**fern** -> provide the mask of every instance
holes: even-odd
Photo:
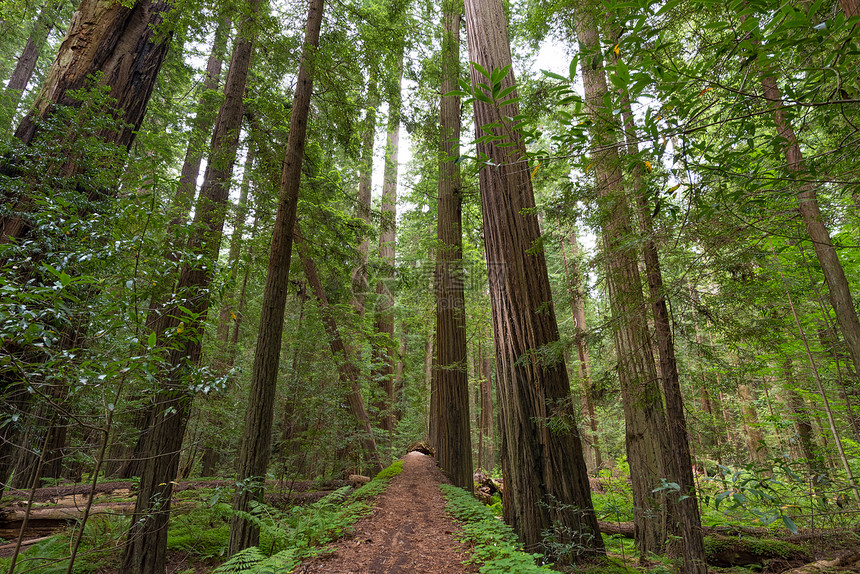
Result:
[[[257,547],[253,546],[243,550],[237,553],[228,560],[213,571],[212,574],[247,574],[251,572],[269,558]]]

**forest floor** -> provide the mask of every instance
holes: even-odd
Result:
[[[303,563],[294,572],[298,574],[324,573],[329,574],[375,574],[380,573],[401,574],[439,573],[454,574],[476,572],[476,569],[461,564],[468,556],[468,548],[454,539],[459,528],[445,512],[445,500],[437,485],[446,480],[430,457],[417,452],[411,452],[404,457],[403,472],[394,477],[384,492],[377,499],[372,513],[358,521],[347,535],[332,545],[333,551]]]

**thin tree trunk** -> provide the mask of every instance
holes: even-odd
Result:
[[[390,285],[395,265],[396,209],[401,108],[401,87],[403,68],[404,49],[401,45],[396,63],[396,81],[389,99],[388,136],[385,159],[382,196],[382,229],[379,241],[379,258],[388,268],[376,285],[377,298],[374,319],[374,329],[377,334],[386,336],[385,344],[373,344],[373,364],[377,366],[371,374],[372,380],[378,381],[381,399],[375,402],[380,427],[388,432],[390,446],[394,426],[393,405],[393,379],[394,371],[393,348],[394,322],[394,299]]]
[[[200,97],[197,104],[195,117],[191,124],[188,144],[172,209],[173,219],[178,222],[173,225],[179,225],[178,221],[184,221],[183,216],[187,214],[194,198],[202,159],[204,155],[207,137],[211,132],[215,120],[216,110],[212,103],[211,92],[218,90],[222,68],[222,56],[230,29],[230,20],[220,20],[214,35],[212,48],[207,62],[207,66]]]
[[[8,121],[12,120],[24,92],[31,79],[39,57],[39,53],[53,27],[52,16],[62,7],[49,0],[41,9],[35,21],[33,31],[28,38],[5,89],[5,101],[9,114]]]
[[[476,152],[488,162],[479,170],[485,244],[489,268],[489,284],[495,344],[502,458],[505,483],[505,516],[529,552],[541,548],[544,531],[553,531],[557,541],[568,545],[569,552],[551,558],[561,563],[605,553],[591,501],[586,466],[570,400],[569,382],[564,361],[554,356],[548,360],[539,352],[547,346],[557,345],[559,339],[544,253],[533,248],[540,237],[533,192],[522,139],[507,118],[518,116],[518,104],[494,105],[476,99],[473,106],[477,136],[483,136],[481,126],[495,123],[504,127],[492,129],[502,140],[478,142]],[[470,60],[495,73],[512,65],[506,20],[501,0],[465,0],[465,10]],[[514,73],[510,72],[498,81],[500,90],[510,89],[505,98],[516,97]],[[473,90],[488,80],[473,65],[471,72]],[[549,420],[567,422],[551,429]]]
[[[799,334],[803,342],[806,353],[817,387],[820,397],[824,405],[831,433],[833,437],[837,447],[843,467],[848,477],[849,483],[852,488],[857,499],[860,501],[860,491],[855,482],[854,475],[845,453],[840,434],[837,429],[831,408],[814,360],[808,341],[804,332],[790,293],[787,289],[785,290],[794,321],[798,329]],[[771,243],[771,249],[781,278],[784,284],[785,278],[779,261]],[[825,438],[823,434],[821,438]]]
[[[752,391],[748,384],[742,384],[738,386],[738,393],[740,398],[742,419],[746,433],[747,445],[750,457],[759,464],[765,464],[768,457],[768,451],[760,425],[754,402]]]
[[[850,288],[842,266],[819,208],[815,183],[801,180],[807,179],[808,171],[796,135],[789,122],[775,78],[763,72],[760,77],[764,96],[772,110],[778,136],[782,139],[787,168],[798,180],[797,189],[799,210],[823,273],[828,288],[830,300],[835,312],[837,322],[844,338],[855,369],[860,369],[860,320],[854,307]],[[847,5],[857,0],[847,0]]]
[[[315,264],[308,254],[301,232],[300,226],[296,222],[294,239],[307,280],[321,308],[323,323],[328,337],[331,351],[336,360],[342,361],[338,369],[340,379],[347,388],[347,401],[351,413],[355,418],[362,436],[362,445],[371,461],[371,467],[374,473],[380,472],[383,467],[360,389],[361,371],[354,359],[354,354],[345,346],[336,323],[332,315],[326,295]]]
[[[274,398],[279,362],[293,238],[311,95],[313,91],[313,57],[318,46],[323,9],[323,0],[310,0],[301,60],[294,97],[285,159],[283,165],[278,208],[274,225],[266,281],[261,309],[260,326],[252,372],[251,386],[237,468],[237,482],[242,483],[265,476],[270,453]],[[259,528],[237,516],[232,519],[229,547],[230,554],[256,544],[259,537]],[[234,498],[234,510],[247,511],[250,501],[262,495],[261,486],[238,490]]]
[[[167,360],[168,368],[156,399],[152,428],[147,432],[145,452],[148,456],[141,462],[142,474],[133,520],[123,561],[123,570],[135,574],[162,574],[165,568],[167,533],[173,482],[177,474],[183,437],[188,420],[193,395],[189,394],[186,377],[190,368],[199,363],[202,347],[203,329],[210,301],[209,294],[227,210],[228,190],[234,164],[243,112],[243,98],[252,55],[256,23],[252,15],[241,24],[234,47],[225,87],[225,99],[219,112],[212,138],[211,153],[196,207],[192,230],[187,249],[199,256],[194,265],[186,264],[181,271],[176,290],[177,305],[161,314],[155,327],[160,348],[168,347]],[[253,15],[257,13],[261,0],[252,0],[249,11]]]
[[[439,407],[437,450],[441,469],[455,486],[472,490],[472,454],[468,394],[465,301],[462,255],[462,191],[458,164],[460,131],[460,97],[443,95],[458,89],[459,61],[460,14],[456,0],[445,0],[442,4],[443,15],[442,76],[440,111],[438,206],[435,286],[436,312],[436,332],[439,339],[435,388],[438,395]]]
[[[494,468],[495,464],[493,434],[493,419],[492,383],[493,357],[490,355],[482,357],[481,366],[481,421],[480,426],[481,432],[484,442],[483,457],[479,457],[480,462],[482,467],[486,470]]]
[[[668,536],[668,524],[664,493],[654,491],[670,473],[672,467],[668,431],[655,362],[652,352],[637,256],[627,244],[632,233],[629,210],[623,187],[614,131],[607,120],[613,115],[604,102],[608,92],[605,73],[601,58],[595,7],[588,5],[575,10],[576,32],[586,65],[581,66],[588,112],[592,120],[594,141],[593,161],[602,212],[606,214],[602,222],[604,249],[608,260],[607,279],[612,314],[626,428],[626,449],[631,471],[636,539],[642,560],[651,552],[661,554]]]
[[[595,411],[594,395],[588,346],[585,340],[587,333],[587,327],[585,317],[585,299],[581,284],[581,278],[578,264],[576,259],[578,255],[578,247],[575,230],[568,236],[572,252],[573,262],[569,266],[565,245],[565,239],[561,243],[563,261],[570,291],[572,312],[575,324],[579,372],[583,397],[583,408],[591,433],[587,440],[589,456],[587,458],[592,473],[596,473],[602,464],[602,460],[598,436],[598,424]]]
[[[248,208],[248,196],[254,159],[254,147],[251,143],[246,155],[240,194],[236,207],[233,223],[233,233],[231,238],[227,263],[228,273],[225,283],[225,292],[219,313],[219,321],[217,331],[217,338],[219,342],[221,367],[225,372],[231,368],[233,353],[230,342],[230,328],[233,322],[239,320],[236,311],[236,295],[235,291],[239,265],[240,254],[242,247]]]
[[[371,196],[371,188],[373,164],[373,156],[379,98],[375,70],[370,70],[370,80],[368,84],[366,116],[362,134],[361,163],[359,175],[359,186],[357,196],[357,215],[366,225],[370,226]],[[369,240],[365,235],[359,246],[359,261],[352,274],[353,305],[359,316],[363,317],[365,313],[365,301],[368,288],[367,268],[369,253]]]

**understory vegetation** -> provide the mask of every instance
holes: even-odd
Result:
[[[443,488],[480,572],[592,569],[707,574],[715,569],[769,572],[856,568],[860,561],[860,123],[860,6],[853,0],[0,0],[0,541],[0,569],[21,572],[156,574],[182,569],[212,572],[283,571],[321,552],[364,514],[412,448],[432,454],[451,485]]]

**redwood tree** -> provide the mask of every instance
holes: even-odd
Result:
[[[459,71],[459,36],[461,16],[457,0],[445,0],[442,7],[443,11],[442,78],[440,112],[438,203],[435,291],[436,301],[436,332],[439,338],[437,353],[438,368],[434,371],[431,393],[438,394],[431,416],[438,417],[436,447],[441,468],[454,485],[469,489],[472,485],[472,455],[468,396],[465,309],[462,258],[462,189],[458,164],[460,129],[460,98],[455,95],[444,95],[457,90]]]
[[[250,501],[262,495],[262,485],[251,485],[266,475],[270,454],[273,411],[288,286],[293,237],[310,105],[313,88],[314,54],[318,45],[323,11],[323,0],[310,0],[301,60],[293,102],[286,153],[283,166],[278,207],[272,237],[266,281],[261,309],[260,326],[254,358],[250,390],[241,445],[238,455],[237,483],[249,486],[240,488],[234,497],[234,509],[247,512]],[[231,522],[229,550],[231,554],[257,543],[259,532],[258,528],[237,516]]]
[[[162,574],[165,566],[168,521],[173,483],[177,475],[181,448],[193,396],[188,393],[188,373],[200,360],[204,327],[210,300],[210,290],[227,210],[228,194],[244,109],[243,99],[256,35],[254,16],[259,10],[260,0],[251,0],[249,17],[242,22],[234,46],[225,86],[225,98],[215,123],[211,146],[212,150],[196,206],[193,226],[186,250],[197,255],[182,267],[172,304],[161,312],[153,327],[158,345],[165,349],[165,365],[160,388],[154,398],[152,424],[145,432],[145,457],[141,462],[141,479],[122,569],[136,574]]]
[[[501,0],[466,0],[465,9],[473,90],[480,91],[479,83],[489,84],[491,93],[481,93],[474,103],[475,123],[479,138],[484,125],[495,137],[477,141],[477,154],[487,162],[479,171],[485,244],[490,274],[489,283],[496,354],[502,466],[505,480],[505,516],[529,551],[541,547],[543,531],[555,529],[557,539],[570,543],[570,554],[553,558],[564,561],[605,553],[593,508],[581,442],[573,416],[567,372],[558,344],[559,334],[554,312],[544,252],[535,245],[541,239],[522,137],[508,118],[518,116],[515,85],[506,21]]]

